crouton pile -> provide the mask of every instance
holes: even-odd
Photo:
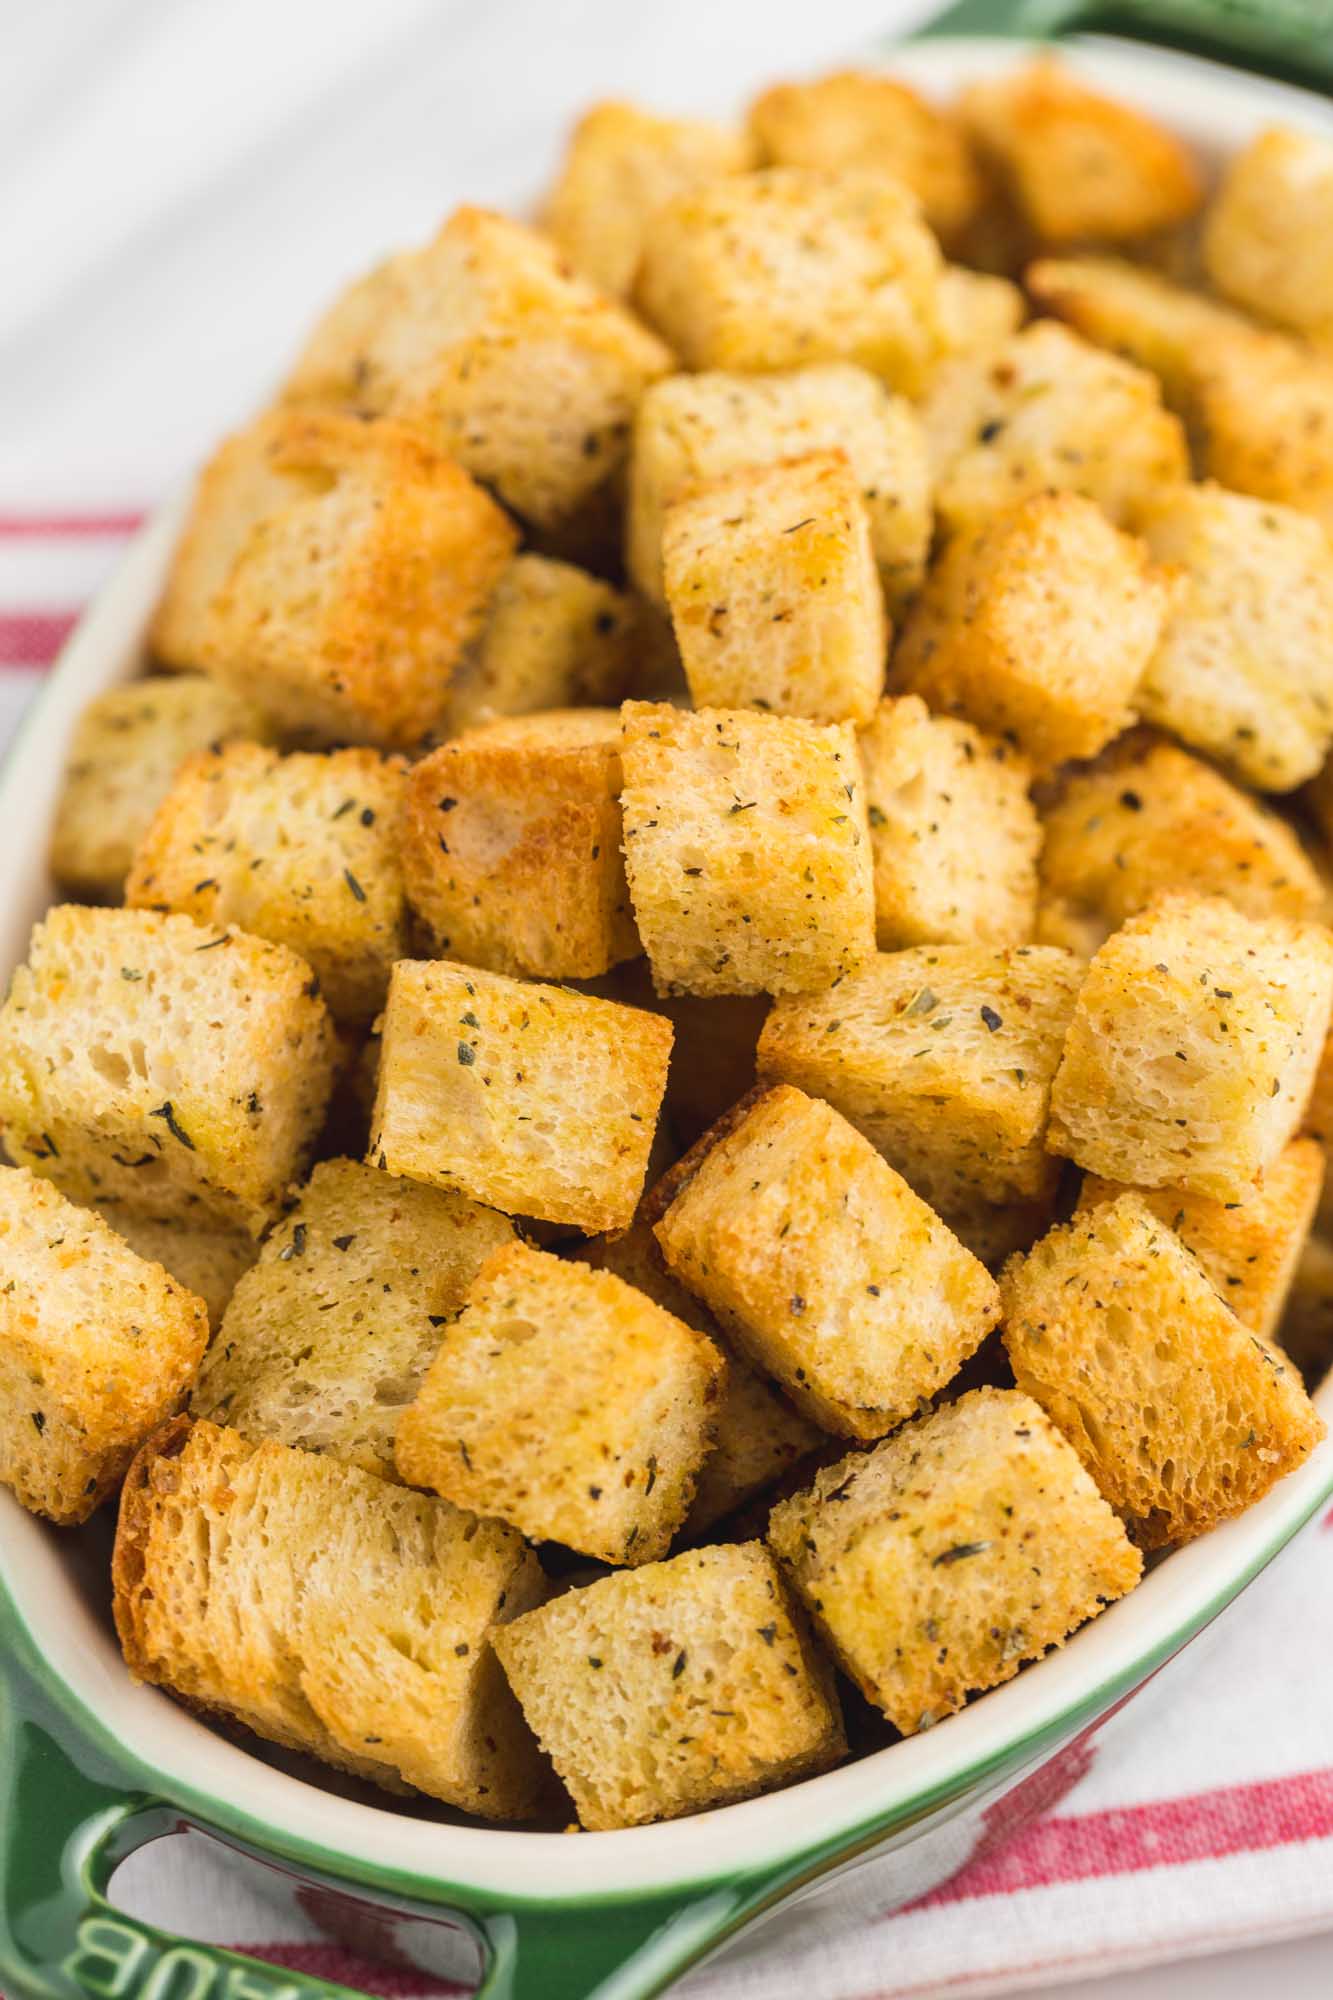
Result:
[[[1325,1434],[1306,1389],[1333,1351],[1333,1200],[1322,1191],[1333,1118],[1333,289],[1333,145],[1305,131],[1267,131],[1210,180],[1175,136],[1045,60],[932,104],[889,76],[848,72],[767,90],[735,130],[609,102],[585,115],[535,222],[465,207],[335,299],[266,408],[203,471],[136,679],[97,698],[77,724],[50,847],[57,892],[0,1011],[0,1477],[24,1506],[69,1529],[120,1492],[113,1605],[131,1673],[365,1781],[496,1821],[615,1830],[722,1805],[820,1773],[848,1754],[845,1684],[884,1718],[882,1743],[933,1727],[1094,1620],[1168,1550],[1261,1500]]]

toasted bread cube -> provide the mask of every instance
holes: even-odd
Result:
[[[619,701],[624,692],[643,638],[640,610],[626,594],[572,564],[525,552],[513,560],[495,593],[484,633],[450,679],[446,732],[452,736],[499,717]]]
[[[192,1390],[191,1411],[257,1442],[270,1436],[302,1449],[321,1452],[393,1480],[396,1429],[437,1350],[444,1321],[460,1309],[468,1287],[489,1254],[515,1239],[510,1219],[454,1194],[402,1180],[350,1160],[321,1161],[238,1285]]]
[[[408,896],[438,951],[492,971],[552,979],[595,977],[642,950],[630,911],[621,850],[620,716],[616,710],[573,709],[496,720],[442,746],[414,766],[408,778],[398,850]]]
[[[83,1522],[113,1492],[145,1437],[177,1410],[209,1337],[206,1307],[156,1263],[140,1256],[97,1215],[70,1202],[48,1182],[19,1167],[0,1166],[0,1482],[12,1489],[24,1507],[65,1526]]]
[[[127,1208],[123,1202],[102,1202],[97,1213],[143,1260],[160,1265],[177,1283],[204,1303],[210,1330],[216,1332],[239,1278],[254,1264],[259,1248],[249,1232],[198,1222],[164,1221]]]
[[[950,263],[940,275],[939,300],[944,363],[962,357],[980,358],[1003,346],[1007,339],[1019,330],[1026,317],[1026,301],[1020,288],[1007,279]]]
[[[801,719],[715,709],[683,714],[669,705],[631,702],[624,705],[622,804],[627,875],[638,929],[659,991],[710,994],[805,991],[824,987],[861,964],[874,948],[871,852],[855,735],[849,724],[823,726]]]
[[[877,936],[881,950],[936,942],[1018,945],[1034,934],[1041,827],[1029,795],[1030,769],[1009,743],[984,735],[966,721],[931,714],[917,695],[884,700],[859,738],[873,854]]]
[[[985,1386],[923,1416],[865,1454],[855,1454],[818,1474],[812,1487],[773,1509],[769,1540],[846,1673],[905,1736],[915,1734],[961,1708],[969,1694],[1002,1684],[1136,1584],[1142,1561],[1074,1453],[1029,1396]]]
[[[1048,1147],[1101,1177],[1149,1188],[1168,1186],[1225,1200],[1244,1200],[1263,1171],[1275,1161],[1302,1121],[1327,1032],[1333,996],[1333,940],[1322,926],[1246,916],[1221,898],[1167,895],[1123,925],[1096,953],[1085,972],[1052,1091]]]
[[[86,705],[75,728],[52,833],[51,870],[56,879],[74,895],[94,901],[118,901],[138,845],[182,762],[194,752],[246,737],[262,741],[268,733],[256,707],[209,676],[184,674],[146,679],[111,688]]]
[[[532,1815],[548,1786],[543,1765],[498,1667],[490,1642],[504,1622],[540,1602],[546,1586],[536,1559],[517,1534],[496,1521],[479,1521],[433,1497],[405,1491],[354,1467],[271,1440],[251,1443],[231,1429],[181,1419],[146,1444],[125,1483],[113,1566],[115,1623],[133,1676],[168,1688],[191,1706],[234,1716],[258,1735],[401,1791],[408,1785],[485,1817],[508,1819]]]
[[[988,1273],[851,1125],[830,1105],[780,1085],[741,1106],[701,1141],[667,1184],[679,1188],[654,1227],[672,1275],[704,1300],[757,1366],[776,1379],[800,1411],[826,1430],[863,1440],[883,1436],[944,1386],[998,1320],[998,1293]]]
[[[917,589],[925,572],[932,531],[930,476],[924,432],[912,405],[889,392],[864,368],[837,362],[757,376],[716,372],[674,376],[647,391],[636,416],[630,469],[627,530],[629,571],[638,588],[652,601],[665,607],[662,549],[666,507],[687,492],[740,471],[819,451],[843,450],[854,471],[870,521],[871,540],[889,607],[894,611]]]
[[[590,1233],[628,1225],[642,1189],[665,1082],[672,1037],[670,1024],[654,1014],[556,987],[532,984],[451,963],[403,960],[394,969],[386,1012],[368,1159],[390,1172],[458,1191],[505,1212],[573,1225]]]
[[[776,167],[745,175],[721,177],[669,201],[646,225],[635,303],[691,369],[776,370],[836,359],[856,362],[908,394],[922,385],[938,350],[939,249],[907,187],[880,172]]]
[[[1333,1243],[1324,1235],[1311,1235],[1303,1247],[1278,1335],[1281,1350],[1293,1363],[1312,1387],[1321,1381],[1333,1363]]]
[[[823,722],[869,721],[883,686],[888,632],[866,510],[856,474],[841,451],[824,452],[727,475],[668,505],[664,519],[663,550],[666,594],[692,700],[697,707],[751,708]]]
[[[788,1082],[835,1105],[938,1213],[948,1218],[981,1202],[1003,1203],[1046,1197],[1054,1186],[1055,1168],[1043,1149],[1049,1094],[1084,967],[1070,954],[1053,948],[1019,947],[1010,951],[955,943],[884,954],[825,994],[776,1001],[760,1038],[757,1063],[761,1079]]]
[[[1004,1272],[1004,1338],[1019,1388],[1041,1403],[1144,1549],[1189,1540],[1256,1502],[1324,1436],[1324,1425],[1310,1404],[1295,1369],[1222,1302],[1201,1262],[1133,1189],[1053,1230]]]
[[[1221,291],[1261,317],[1274,320],[1316,340],[1333,336],[1333,270],[1328,247],[1333,237],[1333,143],[1321,135],[1288,127],[1272,127],[1261,133],[1229,161],[1205,223],[1203,251],[1208,274]]]
[[[1188,478],[1189,458],[1181,420],[1162,406],[1160,384],[1148,372],[1092,346],[1052,321],[1039,321],[983,355],[952,360],[937,371],[921,409],[936,473],[936,508],[946,532],[981,532],[996,515],[1027,497],[1050,492],[1071,492],[1096,502],[1115,524],[1132,525],[1137,510],[1162,484]]]
[[[1109,749],[1099,763],[1071,774],[1044,815],[1039,932],[1041,939],[1090,957],[1114,930],[1165,891],[1221,895],[1249,916],[1307,918],[1321,914],[1323,884],[1292,829],[1203,761],[1145,732],[1134,732]]]
[[[944,240],[956,238],[979,210],[983,186],[965,133],[956,116],[926,100],[902,81],[870,72],[840,71],[810,82],[773,86],[750,107],[749,125],[765,164],[842,172],[863,170],[888,174],[905,184],[915,195],[932,230]]]
[[[827,1768],[846,1752],[834,1683],[761,1543],[697,1549],[566,1593],[496,1634],[496,1650],[528,1720],[573,1798],[580,1822],[587,1830],[611,1830],[704,1810],[793,1782]]]
[[[753,1084],[756,1044],[770,1005],[766,995],[699,996],[687,994],[661,996],[655,992],[648,960],[641,958],[617,968],[607,996],[663,1014],[671,1022],[675,1036],[664,1111],[679,1152],[711,1125]]]
[[[63,906],[52,909],[32,933],[28,962],[16,970],[0,1018],[0,1119],[9,1156],[43,1174],[77,1201],[97,1205],[112,1199],[139,1213],[196,1222],[206,1219],[261,1234],[315,1143],[336,1063],[334,1030],[308,965],[289,949],[234,931],[213,931],[183,916]]]
[[[1168,602],[1167,583],[1150,568],[1142,545],[1113,527],[1092,502],[1070,492],[1039,494],[1005,511],[981,530],[960,533],[947,545],[910,615],[890,666],[891,685],[921,694],[934,708],[962,714],[981,727],[1014,740],[1040,769],[1095,755],[1133,719],[1137,687],[1159,638]]]
[[[1262,789],[1287,791],[1320,769],[1333,738],[1333,571],[1327,538],[1319,522],[1289,507],[1223,490],[1220,486],[1188,484],[1166,490],[1145,508],[1141,524],[1149,549],[1180,578],[1164,631],[1143,677],[1137,700],[1143,714],[1192,746],[1214,756],[1245,781]]]
[[[1025,1200],[994,1203],[977,1198],[952,1208],[947,1218],[948,1225],[960,1242],[991,1271],[997,1273],[1009,1256],[1028,1249],[1050,1227],[1055,1217],[1060,1190],[1055,1186],[1041,1196]]]
[[[1276,334],[1220,343],[1206,355],[1195,397],[1201,471],[1228,489],[1278,503],[1313,516],[1333,533],[1333,357]]]
[[[1088,89],[1058,62],[1047,60],[975,83],[961,94],[961,116],[988,162],[998,167],[1029,222],[1041,237],[1055,243],[1084,239],[1123,240],[1167,228],[1190,217],[1202,203],[1204,186],[1198,162],[1182,141],[1139,111]]]

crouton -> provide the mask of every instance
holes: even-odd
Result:
[[[84,707],[75,729],[51,833],[51,873],[71,894],[87,901],[119,901],[136,849],[181,763],[193,752],[241,738],[265,739],[267,731],[256,707],[211,678],[193,673],[139,680],[107,690]]]
[[[384,1020],[382,1050],[368,1159],[389,1172],[454,1190],[506,1212],[566,1223],[590,1233],[628,1225],[642,1188],[665,1083],[672,1033],[669,1023],[654,1014],[551,986],[531,984],[452,963],[403,960],[394,968]]]
[[[433,1497],[407,1492],[353,1467],[270,1440],[255,1444],[211,1423],[179,1420],[146,1444],[126,1481],[113,1561],[114,1609],[124,1655],[134,1677],[165,1687],[192,1707],[233,1716],[258,1735],[402,1791],[405,1784],[490,1819],[526,1818],[537,1808],[550,1781],[490,1647],[502,1623],[541,1601],[545,1586],[537,1561],[518,1535],[495,1521],[480,1521]]]
[[[904,1735],[914,1735],[962,1707],[968,1695],[1004,1683],[1136,1584],[1142,1561],[1077,1458],[1034,1401],[1016,1391],[982,1387],[922,1417],[866,1454],[855,1454],[818,1474],[812,1487],[773,1509],[769,1540],[842,1667]]]
[[[906,185],[917,198],[932,230],[944,240],[956,239],[981,206],[982,184],[967,138],[954,113],[935,106],[902,81],[872,72],[840,71],[810,82],[772,86],[751,105],[748,122],[764,164],[841,172],[863,170],[890,174]]]
[[[363,749],[287,755],[244,742],[196,754],[181,768],[138,848],[125,890],[130,907],[175,911],[219,928],[234,923],[256,936],[288,946],[310,963],[332,1014],[341,1021],[364,1024],[382,1007],[392,963],[407,950],[407,911],[396,851],[396,824],[403,796],[403,764]]]
[[[160,1220],[127,1208],[123,1202],[102,1202],[96,1212],[137,1255],[149,1262],[158,1264],[183,1288],[204,1302],[210,1330],[216,1332],[239,1278],[255,1261],[259,1248],[249,1232],[212,1225],[202,1220],[191,1223]]]
[[[485,630],[450,678],[445,733],[452,736],[498,717],[619,701],[626,688],[643,638],[639,609],[626,594],[571,564],[524,552],[509,565],[494,596]]]
[[[27,963],[16,970],[0,1018],[0,1117],[10,1158],[43,1174],[79,1202],[121,1201],[131,1211],[194,1222],[208,1220],[260,1233],[277,1210],[287,1183],[299,1173],[317,1134],[332,1081],[336,1049],[332,1024],[307,964],[288,949],[237,932],[206,929],[185,916],[64,906],[53,908],[33,931]]]
[[[1038,235],[1055,244],[1090,238],[1115,241],[1141,236],[1185,220],[1200,207],[1205,189],[1198,161],[1181,140],[1139,111],[1088,89],[1057,61],[1045,60],[973,84],[962,93],[959,108],[964,122],[989,165],[1000,170],[1008,188]]]
[[[1133,719],[1137,687],[1160,636],[1169,598],[1166,582],[1149,567],[1143,546],[1114,528],[1091,501],[1067,492],[1037,495],[998,515],[986,528],[958,534],[945,548],[910,615],[890,667],[891,686],[920,694],[935,708],[963,714],[979,726],[1012,739],[1040,770],[1097,753]]]
[[[1009,1256],[1028,1249],[1045,1233],[1055,1219],[1061,1191],[1058,1185],[1029,1200],[994,1203],[975,1198],[950,1209],[947,1225],[962,1244],[992,1272],[997,1272]]]
[[[873,857],[877,936],[881,950],[937,942],[1018,945],[1033,935],[1041,829],[1029,792],[1030,768],[1007,742],[984,735],[966,721],[931,714],[917,695],[883,701],[859,738]]]
[[[1200,470],[1229,489],[1309,513],[1333,532],[1333,358],[1276,334],[1219,344],[1202,358],[1194,401]]]
[[[192,1390],[191,1411],[255,1441],[271,1436],[394,1480],[396,1428],[437,1350],[445,1320],[458,1310],[477,1271],[492,1252],[515,1239],[510,1219],[454,1194],[402,1180],[347,1159],[320,1162],[238,1285]]]
[[[156,1263],[139,1256],[99,1216],[71,1203],[49,1183],[18,1167],[0,1166],[0,1482],[12,1489],[24,1507],[65,1526],[85,1521],[117,1485],[148,1434],[176,1410],[204,1350],[208,1333],[206,1307]]]
[[[815,454],[727,475],[668,505],[662,530],[666,595],[692,699],[696,707],[750,708],[822,722],[869,721],[882,688],[889,635],[860,482],[841,451]]]
[[[776,1001],[760,1038],[757,1061],[760,1079],[787,1082],[827,1100],[857,1127],[925,1200],[946,1219],[981,1202],[1004,1203],[1047,1197],[1057,1173],[1043,1146],[1051,1086],[1084,967],[1070,954],[1053,948],[1021,947],[1011,950],[954,943],[884,954],[825,994]]]
[[[1312,1387],[1320,1383],[1333,1363],[1333,1242],[1321,1235],[1310,1235],[1303,1247],[1278,1334],[1281,1349]]]
[[[654,1228],[669,1270],[700,1296],[756,1364],[778,1381],[799,1410],[825,1430],[864,1440],[883,1436],[945,1385],[998,1319],[998,1293],[988,1273],[851,1125],[830,1105],[780,1085],[725,1120],[687,1156],[687,1174]]]
[[[713,372],[675,376],[648,389],[635,419],[628,492],[627,557],[631,578],[648,599],[665,607],[662,555],[663,520],[666,507],[694,488],[751,468],[818,451],[843,450],[859,483],[870,522],[871,540],[890,611],[895,611],[915,592],[925,572],[932,531],[930,478],[925,439],[919,417],[906,399],[892,395],[864,368],[837,362],[759,376]]]
[[[1052,1092],[1047,1146],[1101,1177],[1147,1188],[1174,1187],[1224,1200],[1245,1200],[1259,1174],[1276,1161],[1303,1118],[1328,1027],[1333,994],[1333,940],[1322,926],[1246,916],[1221,898],[1167,895],[1124,924],[1093,956],[1078,996]]]
[[[596,977],[641,949],[630,911],[621,850],[620,718],[616,710],[573,709],[497,720],[444,745],[414,766],[408,778],[399,841],[401,865],[408,896],[438,951],[490,970],[550,979]]]
[[[820,726],[802,719],[716,709],[684,714],[666,704],[627,703],[624,708],[622,807],[627,875],[636,921],[659,990],[705,994],[805,991],[824,987],[861,964],[874,948],[874,920],[871,852],[855,734],[848,724]]]
[[[496,1633],[496,1650],[527,1718],[573,1798],[580,1822],[588,1830],[611,1830],[704,1810],[810,1776],[838,1761],[847,1748],[833,1682],[761,1543],[699,1549],[573,1590]]]
[[[664,1113],[679,1147],[687,1146],[722,1115],[754,1081],[755,1047],[770,1005],[766,995],[697,996],[692,994],[657,995],[647,960],[642,957],[617,968],[605,996],[663,1014],[671,1023],[675,1034]]]
[[[1019,287],[1005,278],[973,270],[961,265],[947,264],[941,274],[938,288],[943,362],[963,357],[979,358],[1002,346],[1022,325],[1026,317],[1026,301]]]
[[[744,171],[754,163],[754,148],[746,135],[704,120],[657,117],[628,102],[606,101],[593,105],[580,119],[571,136],[557,179],[544,204],[544,222],[569,265],[607,293],[623,297],[629,293],[640,260],[646,224],[667,200],[722,175]]]
[[[223,444],[203,474],[151,637],[156,653],[173,665],[203,666],[262,712],[277,731],[317,743],[353,741],[386,748],[409,747],[442,719],[450,674],[477,633],[516,544],[514,527],[490,498],[423,436],[397,423],[366,423],[337,412],[277,409]]]
[[[1133,1190],[1054,1229],[1004,1273],[1004,1337],[1019,1388],[1042,1404],[1143,1548],[1187,1541],[1251,1505],[1300,1462],[1325,1433],[1293,1367],[1237,1317],[1216,1293],[1203,1265]]]
[[[1188,478],[1189,462],[1184,430],[1178,417],[1162,407],[1160,386],[1153,375],[1091,345],[1052,321],[1039,321],[984,354],[953,360],[938,370],[921,407],[936,475],[936,509],[946,532],[979,532],[1001,511],[1037,494],[1065,490],[1095,501],[1116,525],[1132,525],[1137,508],[1164,483]]]
[[[1261,133],[1229,161],[1204,225],[1203,254],[1208,274],[1221,291],[1247,309],[1317,341],[1333,335],[1333,272],[1327,248],[1333,237],[1333,144],[1321,134],[1274,126]]]
[[[1142,510],[1141,529],[1153,556],[1174,570],[1179,581],[1163,633],[1144,674],[1137,698],[1142,713],[1191,745],[1219,759],[1244,781],[1263,789],[1286,791],[1318,771],[1333,740],[1333,572],[1327,538],[1318,522],[1292,508],[1226,491],[1214,484],[1188,484],[1163,491]]]
[[[648,221],[635,289],[636,304],[691,369],[776,370],[836,359],[858,362],[894,388],[910,393],[923,383],[939,346],[938,305],[939,250],[909,190],[880,172],[776,167],[745,175],[722,177],[668,202]]]

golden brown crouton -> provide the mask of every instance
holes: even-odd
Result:
[[[505,1212],[570,1224],[588,1232],[625,1227],[631,1219],[642,1188],[666,1079],[672,1032],[668,1022],[654,1014],[552,986],[532,984],[450,963],[403,960],[394,969],[386,1011],[369,1159],[386,1171],[458,1191]]]
[[[1227,488],[1311,514],[1333,532],[1333,358],[1276,334],[1222,343],[1205,355],[1195,396],[1195,422],[1201,471]]]
[[[210,1224],[205,1220],[182,1222],[158,1219],[128,1208],[123,1201],[102,1201],[96,1212],[143,1260],[158,1264],[186,1290],[204,1302],[210,1329],[216,1332],[239,1278],[255,1261],[259,1248],[249,1232]]]
[[[1031,1398],[1010,1390],[981,1388],[919,1419],[873,1449],[820,1472],[812,1487],[774,1508],[768,1538],[845,1671],[905,1735],[913,1735],[962,1707],[968,1694],[1001,1684],[1135,1585],[1142,1561],[1076,1457]]]
[[[835,450],[739,471],[690,492],[667,507],[663,527],[664,578],[669,608],[693,702],[698,707],[751,708],[823,722],[869,721],[883,686],[888,630],[865,507],[856,475],[844,453]]]
[[[646,957],[616,967],[606,996],[663,1014],[672,1024],[675,1033],[665,1106],[672,1133],[680,1146],[687,1146],[715,1122],[754,1081],[755,1049],[769,1006],[767,995],[657,995]]]
[[[71,1203],[49,1183],[20,1168],[0,1166],[0,1482],[10,1487],[25,1507],[65,1526],[85,1521],[117,1485],[142,1441],[177,1408],[205,1349],[208,1328],[206,1306],[157,1264],[138,1255],[100,1217]]]
[[[114,1199],[141,1213],[198,1222],[206,1220],[261,1232],[278,1208],[288,1181],[299,1175],[319,1129],[334,1072],[333,1027],[308,965],[290,950],[235,931],[213,931],[183,916],[59,905],[34,929],[27,963],[16,970],[0,1018],[0,1115],[9,1156],[50,1178],[75,1200],[95,1205]]]
[[[1022,326],[1026,316],[1026,301],[1020,288],[1005,278],[973,270],[961,265],[947,264],[940,275],[939,296],[943,364],[962,357],[981,358],[999,347]]]
[[[1123,925],[1098,951],[1087,968],[1052,1091],[1048,1147],[1107,1179],[1150,1188],[1171,1186],[1225,1200],[1244,1200],[1301,1124],[1324,1042],[1333,998],[1333,941],[1322,926],[1248,917],[1219,897],[1167,895]]]
[[[1203,253],[1209,275],[1221,291],[1261,317],[1280,322],[1315,340],[1333,336],[1333,263],[1328,250],[1333,237],[1333,143],[1317,133],[1279,126],[1266,129],[1230,160],[1205,222]]]
[[[526,552],[511,562],[493,599],[484,632],[453,674],[449,685],[445,733],[452,736],[498,717],[618,701],[624,692],[643,639],[640,609],[626,594],[569,563]]]
[[[1333,1242],[1321,1235],[1312,1235],[1305,1241],[1278,1335],[1281,1348],[1311,1386],[1321,1382],[1333,1363]]]
[[[699,1549],[571,1591],[497,1633],[496,1649],[525,1715],[574,1799],[580,1822],[588,1830],[610,1830],[700,1811],[810,1776],[837,1761],[847,1748],[833,1682],[761,1543]]]

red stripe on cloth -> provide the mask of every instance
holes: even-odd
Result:
[[[77,621],[79,614],[73,611],[48,613],[36,612],[0,613],[0,665],[47,666],[54,661]]]
[[[102,512],[0,513],[0,539],[64,539],[126,536],[134,532],[145,520],[143,510],[114,510]]]
[[[1322,1524],[1323,1529],[1327,1531],[1333,1531],[1333,1510],[1332,1508],[1324,1518]]]
[[[289,1969],[389,2000],[419,2000],[419,1996],[460,1996],[470,1994],[474,1988],[410,1968],[389,1966],[364,1959],[332,1944],[309,1943],[248,1942],[227,1946],[232,1950]]]

